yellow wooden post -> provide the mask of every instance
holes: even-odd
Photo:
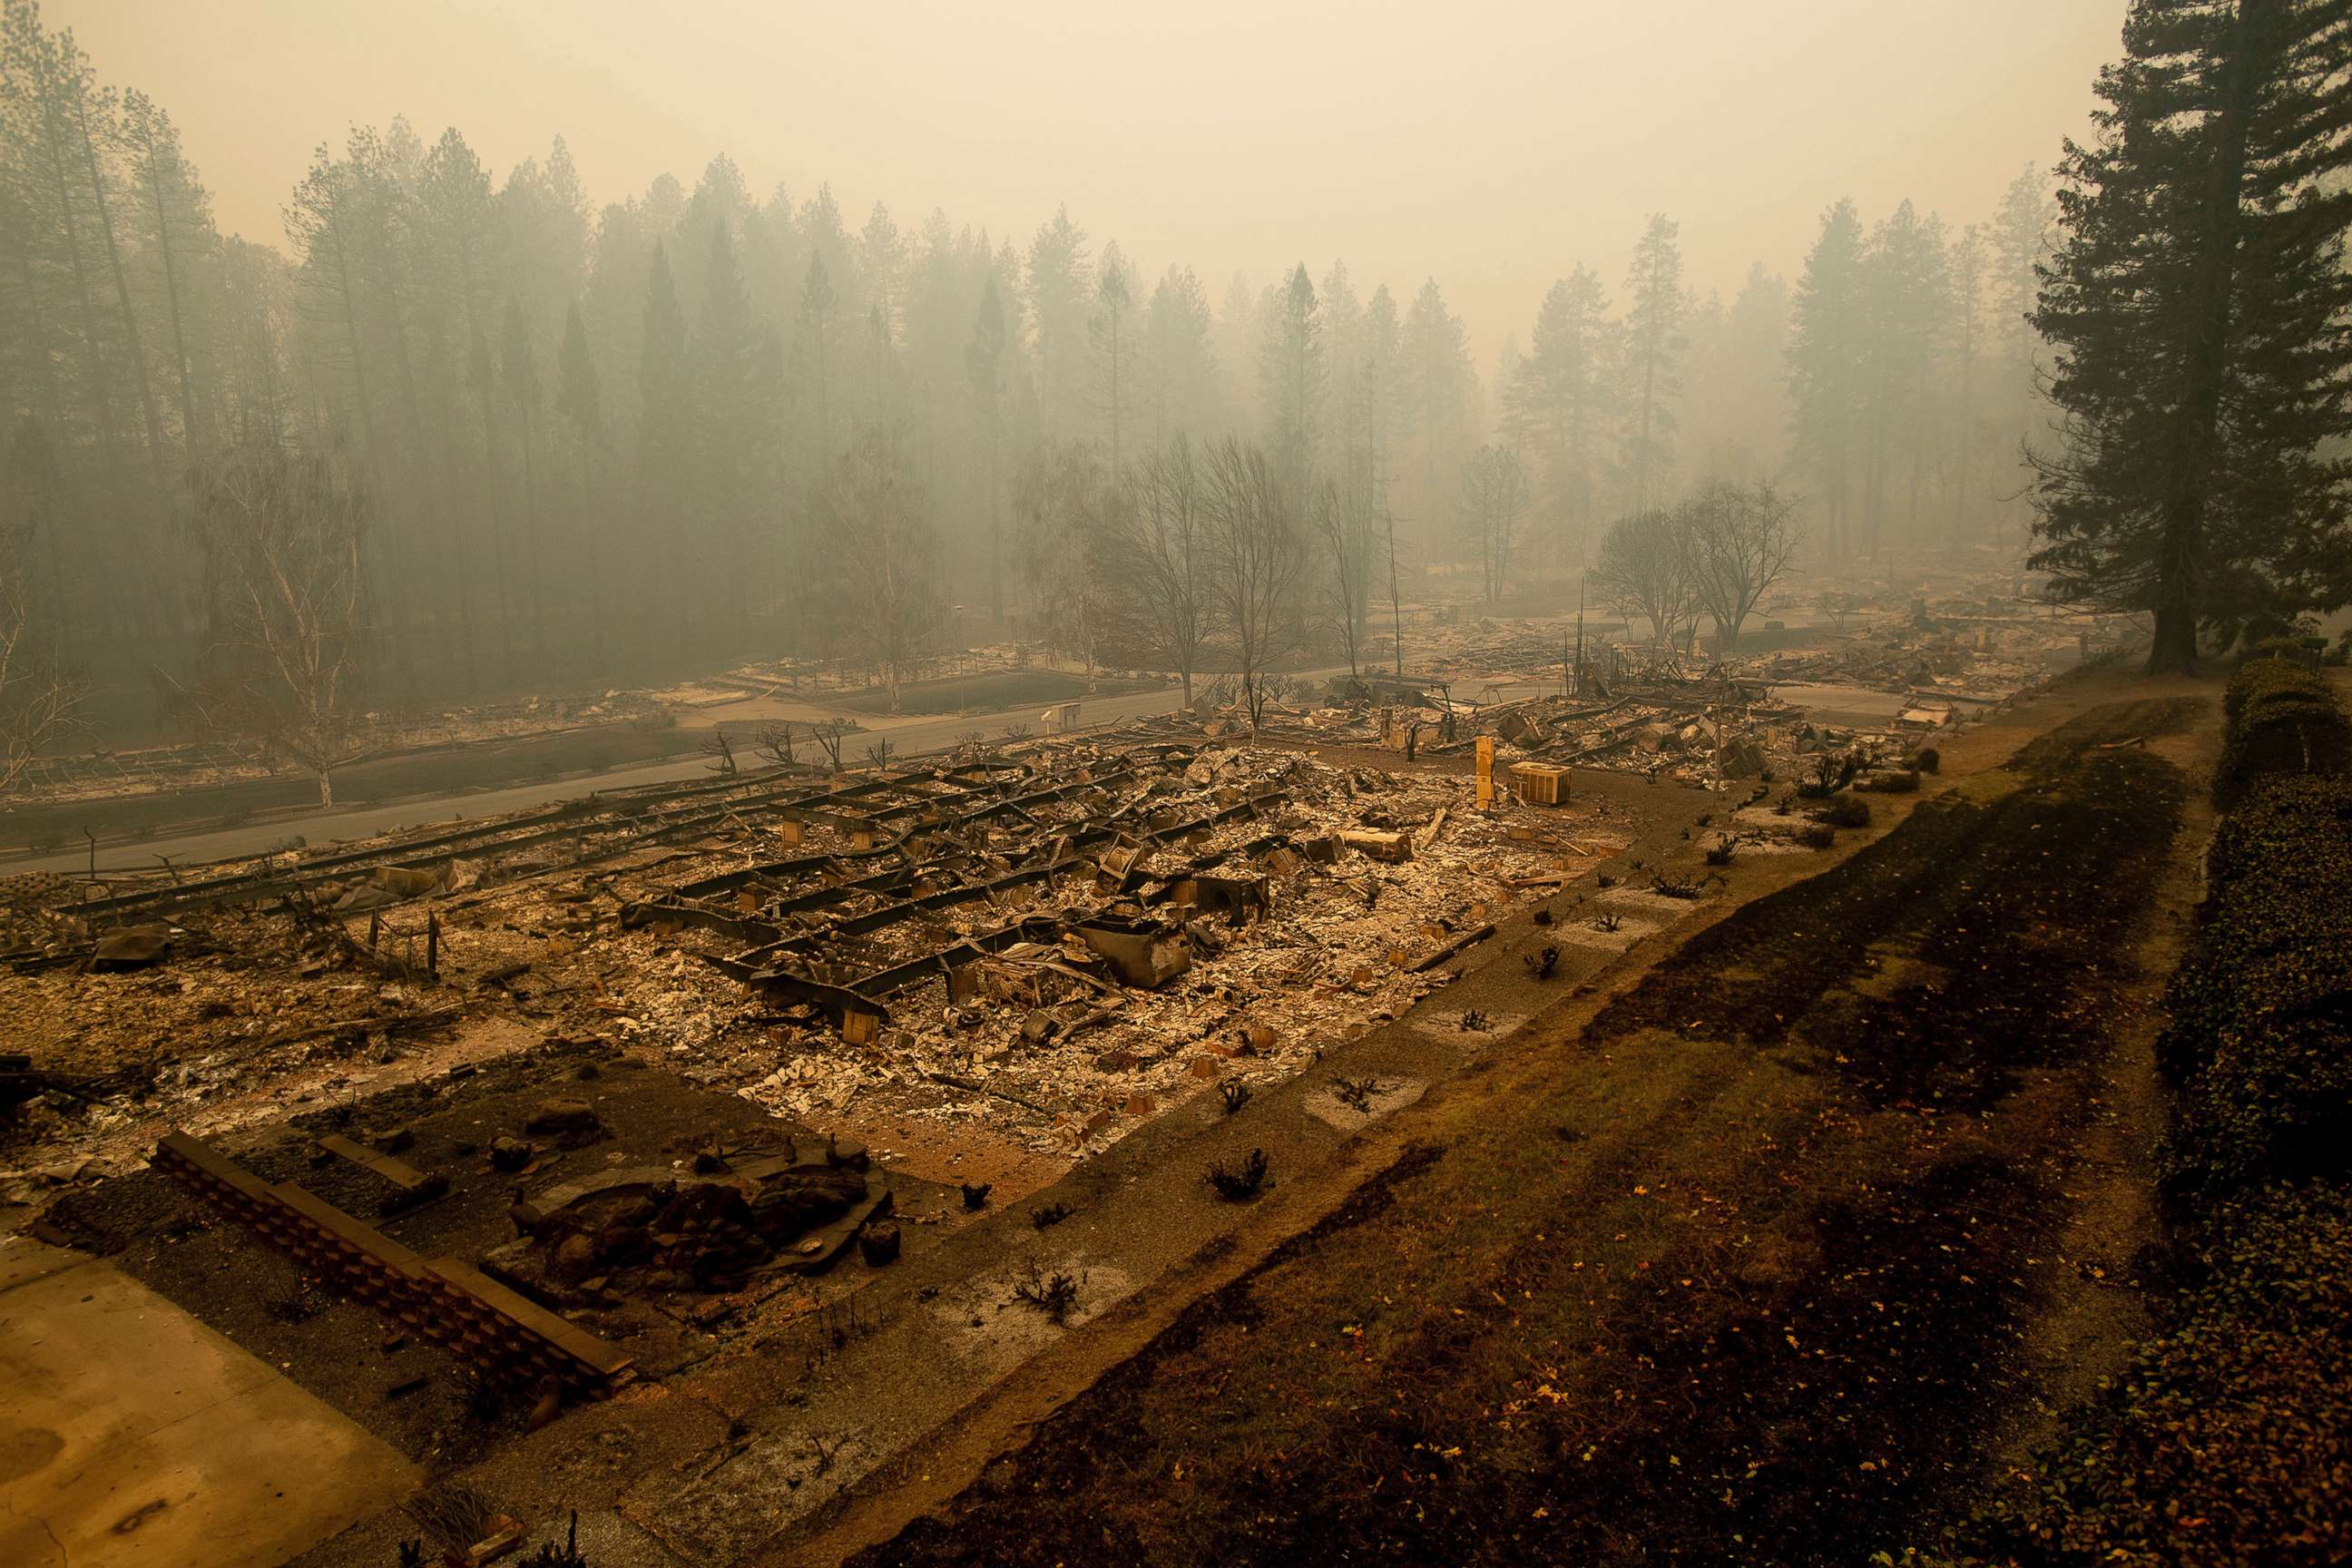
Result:
[[[1495,742],[1493,736],[1482,735],[1476,738],[1477,804],[1481,810],[1491,808],[1495,796],[1494,776]]]

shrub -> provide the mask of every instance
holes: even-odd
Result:
[[[1809,825],[1799,831],[1796,837],[1798,844],[1809,848],[1824,849],[1832,847],[1835,841],[1835,828],[1827,822],[1817,821]]]
[[[1910,760],[1907,765],[1912,772],[1936,774],[1940,769],[1940,753],[1938,749],[1933,746],[1927,746],[1920,749]]]
[[[2162,1312],[2160,1333],[2138,1347],[2129,1368],[2100,1399],[2074,1413],[2040,1465],[2033,1493],[1998,1503],[1978,1522],[1976,1544],[1992,1560],[2037,1564],[2160,1563],[2189,1568],[2338,1563],[2352,1552],[2352,1510],[2345,1507],[2352,1458],[2352,1195],[2337,1186],[2274,1187],[2227,1205],[2190,1243],[2189,1287]]]
[[[1237,1167],[1221,1162],[1212,1166],[1206,1173],[1206,1180],[1223,1199],[1233,1202],[1240,1202],[1253,1196],[1261,1189],[1268,1174],[1269,1162],[1261,1149],[1254,1149]]]
[[[2215,779],[2215,798],[2226,807],[2233,805],[2254,778],[2273,773],[2304,773],[2335,777],[2352,768],[2352,728],[2322,677],[2278,659],[2247,664],[2231,681],[2223,701],[2231,716]]]
[[[2223,1034],[2204,1067],[2189,1084],[2164,1165],[2168,1184],[2193,1203],[2206,1203],[2264,1180],[2352,1175],[2352,1031],[2343,1020],[2305,1017],[2281,1023],[2264,1019]]]
[[[2260,658],[2236,672],[2221,700],[2228,724],[2213,777],[2213,800],[2231,807],[2254,781],[2266,773],[2315,773],[2336,776],[2352,768],[2352,729],[2323,678],[2281,658]]]
[[[1850,795],[1832,799],[1812,814],[1815,821],[1835,828],[1858,828],[1867,826],[1873,817],[1869,803]]]
[[[2203,1204],[2260,1179],[2352,1173],[2352,782],[2272,776],[2256,779],[2217,832],[2209,858],[2210,891],[2190,951],[2175,974],[2167,998],[2172,1018],[2160,1045],[2160,1062],[2181,1088],[2180,1113],[2165,1161],[2167,1180],[2178,1194]]]
[[[2223,705],[2225,720],[2234,724],[2249,700],[2277,689],[2305,690],[2315,686],[2312,676],[2297,663],[2273,658],[2251,658],[2241,666],[2224,689]]]
[[[2289,777],[2258,780],[2218,829],[2208,857],[2209,893],[2190,951],[2173,978],[2168,1003],[2173,1017],[2163,1046],[2163,1064],[2178,1080],[2209,1059],[2220,1035],[2263,1015],[2292,1016],[2344,993],[2352,965],[2352,783]]]

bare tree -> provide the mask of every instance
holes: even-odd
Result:
[[[214,729],[249,736],[316,776],[321,807],[333,805],[331,772],[363,754],[351,714],[366,625],[362,544],[366,531],[366,503],[323,457],[294,454],[274,443],[254,441],[233,448],[198,472],[190,519],[205,563],[211,633],[193,683],[179,689],[204,722]]]
[[[0,530],[0,797],[8,795],[41,752],[72,727],[86,689],[64,676],[33,629],[27,581],[33,526],[20,523]]]
[[[1681,551],[1689,595],[1715,620],[1720,649],[1736,647],[1742,624],[1763,595],[1792,567],[1799,545],[1795,500],[1781,494],[1769,479],[1748,484],[1719,480],[1678,510],[1675,537]]]
[[[1466,521],[1481,562],[1486,600],[1491,605],[1499,601],[1508,575],[1517,525],[1528,504],[1528,491],[1522,465],[1511,448],[1485,446],[1463,464],[1462,476]]]
[[[1857,607],[1854,598],[1846,592],[1834,588],[1826,588],[1821,591],[1818,601],[1821,611],[1831,619],[1833,631],[1840,635],[1844,633],[1848,620]]]
[[[1353,487],[1345,489],[1328,478],[1316,493],[1312,525],[1329,573],[1324,588],[1331,622],[1341,637],[1351,675],[1360,673],[1360,658],[1367,626],[1374,565],[1374,547],[1369,496]]]
[[[845,736],[851,731],[845,720],[835,719],[812,723],[809,728],[811,737],[825,753],[831,773],[839,773],[843,769],[843,748]]]
[[[825,543],[834,582],[833,605],[840,644],[877,668],[887,693],[889,712],[899,712],[903,673],[920,656],[939,616],[931,525],[895,434],[871,426],[858,437],[831,476],[824,493]]]
[[[756,749],[774,766],[791,766],[797,762],[797,744],[793,724],[789,721],[762,725],[755,736]]]
[[[1208,449],[1206,519],[1215,568],[1211,596],[1235,647],[1238,681],[1253,732],[1260,727],[1267,697],[1266,678],[1269,668],[1297,646],[1299,626],[1293,602],[1306,560],[1296,497],[1261,447],[1228,437]]]
[[[1629,620],[1637,613],[1651,620],[1654,643],[1665,644],[1691,616],[1695,602],[1686,561],[1679,539],[1676,520],[1667,512],[1652,510],[1623,518],[1611,527],[1601,542],[1598,562],[1591,574],[1593,586]]]
[[[1115,511],[1101,556],[1105,575],[1114,593],[1125,632],[1137,647],[1173,667],[1181,679],[1185,704],[1192,701],[1194,676],[1211,627],[1203,475],[1188,437],[1179,435],[1165,447],[1149,451],[1134,474],[1129,503]]]

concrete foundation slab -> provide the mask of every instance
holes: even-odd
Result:
[[[182,1568],[267,1568],[401,1500],[420,1479],[415,1465],[252,1355],[105,1262],[18,1237],[0,1244],[0,1563],[31,1568],[116,1568],[167,1563]]]

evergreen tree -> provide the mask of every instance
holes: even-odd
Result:
[[[1027,295],[1034,332],[1041,410],[1048,436],[1070,435],[1085,428],[1086,383],[1088,353],[1086,233],[1070,220],[1065,206],[1035,236],[1028,252]]]
[[[519,301],[509,299],[504,315],[499,377],[520,460],[523,494],[521,537],[529,566],[525,572],[526,597],[531,620],[534,658],[542,673],[547,668],[544,592],[552,563],[545,559],[539,538],[538,481],[536,461],[539,417],[543,391],[527,322]]]
[[[748,614],[746,562],[761,512],[763,483],[769,473],[771,412],[761,363],[761,336],[736,259],[733,243],[723,222],[714,220],[706,253],[701,310],[691,338],[689,363],[698,576],[723,610],[724,626],[709,625],[720,617],[704,617],[706,631],[732,632]]]
[[[1653,216],[1636,249],[1627,279],[1628,311],[1624,337],[1625,429],[1623,464],[1628,479],[1629,500],[1633,510],[1644,511],[1660,504],[1671,460],[1675,420],[1673,406],[1681,391],[1679,369],[1684,309],[1677,225],[1662,215]]]
[[[1581,563],[1597,498],[1598,441],[1603,426],[1612,331],[1602,280],[1590,268],[1580,265],[1569,278],[1554,282],[1539,308],[1528,351],[1503,388],[1505,426],[1514,445],[1531,455],[1538,468],[1538,517],[1547,532],[1571,543],[1571,552]]]
[[[562,341],[558,351],[553,406],[570,436],[578,490],[573,538],[568,542],[577,552],[583,580],[592,655],[600,668],[605,657],[602,531],[597,521],[602,490],[598,473],[608,444],[600,379],[580,305],[575,300],[567,310]]]
[[[676,294],[665,244],[655,245],[643,313],[637,473],[644,535],[640,544],[649,570],[646,579],[653,590],[646,607],[659,612],[675,630],[684,610],[679,553],[686,542],[686,500],[691,488],[692,438],[687,324]]]
[[[2352,432],[2352,286],[2345,268],[2344,237],[2352,200],[2340,177],[2348,159],[2344,84],[2352,75],[2352,0],[2135,0],[2125,25],[2123,58],[2101,72],[2095,140],[2068,146],[2061,169],[2062,247],[2046,268],[2034,323],[2056,347],[2049,395],[2064,416],[2064,445],[2036,451],[2039,549],[2033,558],[2060,600],[2155,614],[2149,672],[2194,670],[2200,626],[2231,637],[2249,624],[2352,602],[2352,530],[2346,525],[2347,465],[2336,443]]]
[[[1989,252],[1980,226],[1968,226],[1950,249],[1950,300],[1952,318],[1948,337],[1950,356],[1958,365],[1958,386],[1951,443],[1955,459],[1948,543],[1966,543],[1974,536],[1974,519],[1978,512],[1975,473],[1979,449],[1978,367],[1983,353],[1983,324]]]
[[[1788,358],[1795,454],[1811,474],[1825,525],[1827,558],[1839,562],[1851,551],[1855,531],[1851,508],[1865,407],[1863,363],[1867,343],[1863,299],[1864,235],[1853,202],[1842,198],[1826,212],[1795,292]]]
[[[1171,266],[1154,290],[1146,322],[1148,398],[1154,449],[1161,448],[1179,433],[1204,439],[1216,421],[1219,400],[1217,363],[1213,345],[1213,316],[1205,290],[1191,268]]]
[[[1007,339],[1006,323],[995,276],[986,278],[973,323],[971,340],[964,351],[967,376],[973,393],[975,414],[985,455],[984,468],[986,538],[992,624],[1000,623],[1003,614],[1003,585],[1001,449],[1003,439],[1003,360]]]
[[[1939,451],[1934,393],[1949,316],[1949,279],[1940,219],[1932,215],[1922,217],[1906,199],[1874,231],[1861,270],[1863,314],[1866,331],[1864,365],[1869,421],[1864,524],[1868,552],[1877,554],[1899,486],[1906,532],[1916,543],[1923,497]]]
[[[1124,439],[1135,397],[1135,351],[1130,320],[1136,293],[1136,279],[1115,242],[1106,244],[1099,264],[1095,296],[1097,309],[1088,327],[1094,358],[1094,399],[1103,419],[1112,476],[1122,472]]]
[[[1461,451],[1475,386],[1465,325],[1447,307],[1434,279],[1428,279],[1418,291],[1398,334],[1397,366],[1399,423],[1415,444],[1417,456],[1407,493],[1410,511],[1432,524],[1459,499],[1459,486],[1447,484],[1453,461]]]
[[[1303,262],[1297,265],[1279,291],[1261,344],[1260,367],[1263,406],[1266,414],[1269,453],[1295,496],[1305,498],[1315,465],[1325,375],[1321,313],[1314,285]]]

